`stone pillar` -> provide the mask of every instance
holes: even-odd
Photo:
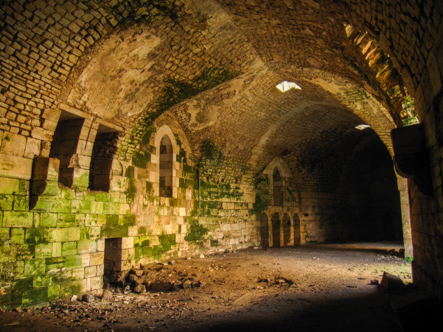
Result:
[[[74,168],[73,187],[80,187],[87,188],[89,185],[89,175],[91,160],[92,152],[95,139],[98,131],[99,123],[94,122],[90,119],[85,119],[81,129],[78,141],[76,152],[72,159],[73,163],[71,166]]]
[[[405,258],[413,256],[413,248],[412,239],[411,224],[410,207],[409,190],[408,179],[400,177],[401,176],[397,175],[398,191],[399,189],[401,208],[402,225],[403,231],[403,237],[405,252]]]

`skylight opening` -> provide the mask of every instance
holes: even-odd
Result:
[[[283,93],[288,91],[291,89],[296,89],[301,90],[301,88],[300,86],[293,82],[284,81],[282,82],[275,87]]]
[[[370,125],[364,124],[359,124],[361,125],[357,125],[355,128],[359,130],[363,130],[371,127]]]

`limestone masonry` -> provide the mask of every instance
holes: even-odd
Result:
[[[370,241],[404,241],[406,258],[413,257],[414,283],[441,296],[443,281],[443,241],[442,146],[443,1],[390,0],[289,0],[279,1],[241,0],[49,0],[2,0],[0,10],[0,308],[30,306],[85,293],[101,295],[105,284],[140,264],[251,247],[277,247],[329,242]],[[283,81],[294,82],[302,88],[282,92],[275,87]]]

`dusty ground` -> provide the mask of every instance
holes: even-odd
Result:
[[[103,300],[96,298],[94,302],[70,301],[58,302],[50,307],[0,313],[0,331],[210,331],[401,331],[390,303],[400,294],[384,291],[381,286],[371,285],[371,279],[381,281],[383,270],[400,276],[406,284],[411,282],[411,269],[409,263],[394,255],[390,247],[379,248],[372,245],[326,245],[309,245],[295,248],[249,249],[226,254],[219,254],[202,258],[179,259],[172,265],[153,264],[151,273],[158,278],[188,280],[195,286],[171,292],[142,294],[114,292],[109,300]]]

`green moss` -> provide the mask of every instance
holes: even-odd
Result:
[[[46,288],[42,288],[38,289],[32,289],[27,291],[23,293],[22,298],[22,305],[26,306],[29,305],[40,303],[47,302],[49,301],[48,294],[48,289]]]
[[[218,160],[219,160],[223,159],[223,155],[221,151],[215,144],[212,140],[208,139],[205,139],[202,143],[201,148],[200,146],[201,155],[201,159]]]
[[[154,259],[159,259],[161,254],[164,252],[163,247],[161,246],[154,246],[152,249],[152,255]]]
[[[269,186],[269,180],[267,176],[261,173],[257,173],[253,178],[253,184],[256,190],[255,203],[253,204],[253,208],[250,213],[255,215],[259,218],[262,213],[266,210],[271,203],[272,197],[268,190]]]
[[[26,230],[25,241],[26,243],[31,244],[44,243],[48,243],[49,241],[49,230],[46,228],[31,228]]]
[[[132,161],[133,166],[145,169],[147,168],[147,164],[150,160],[150,153],[146,153],[146,152],[141,151],[139,152],[135,152],[133,156]]]
[[[124,225],[120,226],[108,226],[102,227],[101,232],[101,237],[110,238],[128,237],[128,227]]]
[[[132,202],[134,200],[137,193],[137,191],[136,180],[132,179],[128,179],[128,187],[126,191],[128,201]]]
[[[162,96],[157,102],[158,104],[158,111],[160,114],[169,109],[173,106],[204,91],[208,90],[214,87],[239,75],[239,73],[225,68],[212,68],[206,70],[201,74],[190,81],[184,81],[172,79],[167,79],[164,86]]]
[[[197,242],[203,240],[206,235],[208,234],[209,230],[210,229],[206,228],[202,225],[200,225],[199,221],[195,219],[192,219],[188,228],[188,231],[184,239],[189,242]]]
[[[122,224],[128,226],[134,226],[136,224],[136,220],[135,215],[134,215],[128,214],[130,215],[123,215],[122,218]]]
[[[152,183],[150,182],[146,182],[146,194],[152,194]]]
[[[133,166],[129,166],[126,170],[125,175],[128,178],[133,179],[134,177],[134,168]]]
[[[203,181],[201,179],[200,184],[200,200],[213,200],[215,201],[224,199],[237,200],[244,196],[240,190],[240,186],[232,186],[228,184],[223,183],[219,184],[216,183]]]
[[[106,226],[117,226],[119,223],[119,216],[117,215],[106,215]]]
[[[163,233],[163,234],[159,236],[159,240],[164,252],[171,250],[172,245],[176,245],[176,241],[175,234],[171,234],[167,235]]]

